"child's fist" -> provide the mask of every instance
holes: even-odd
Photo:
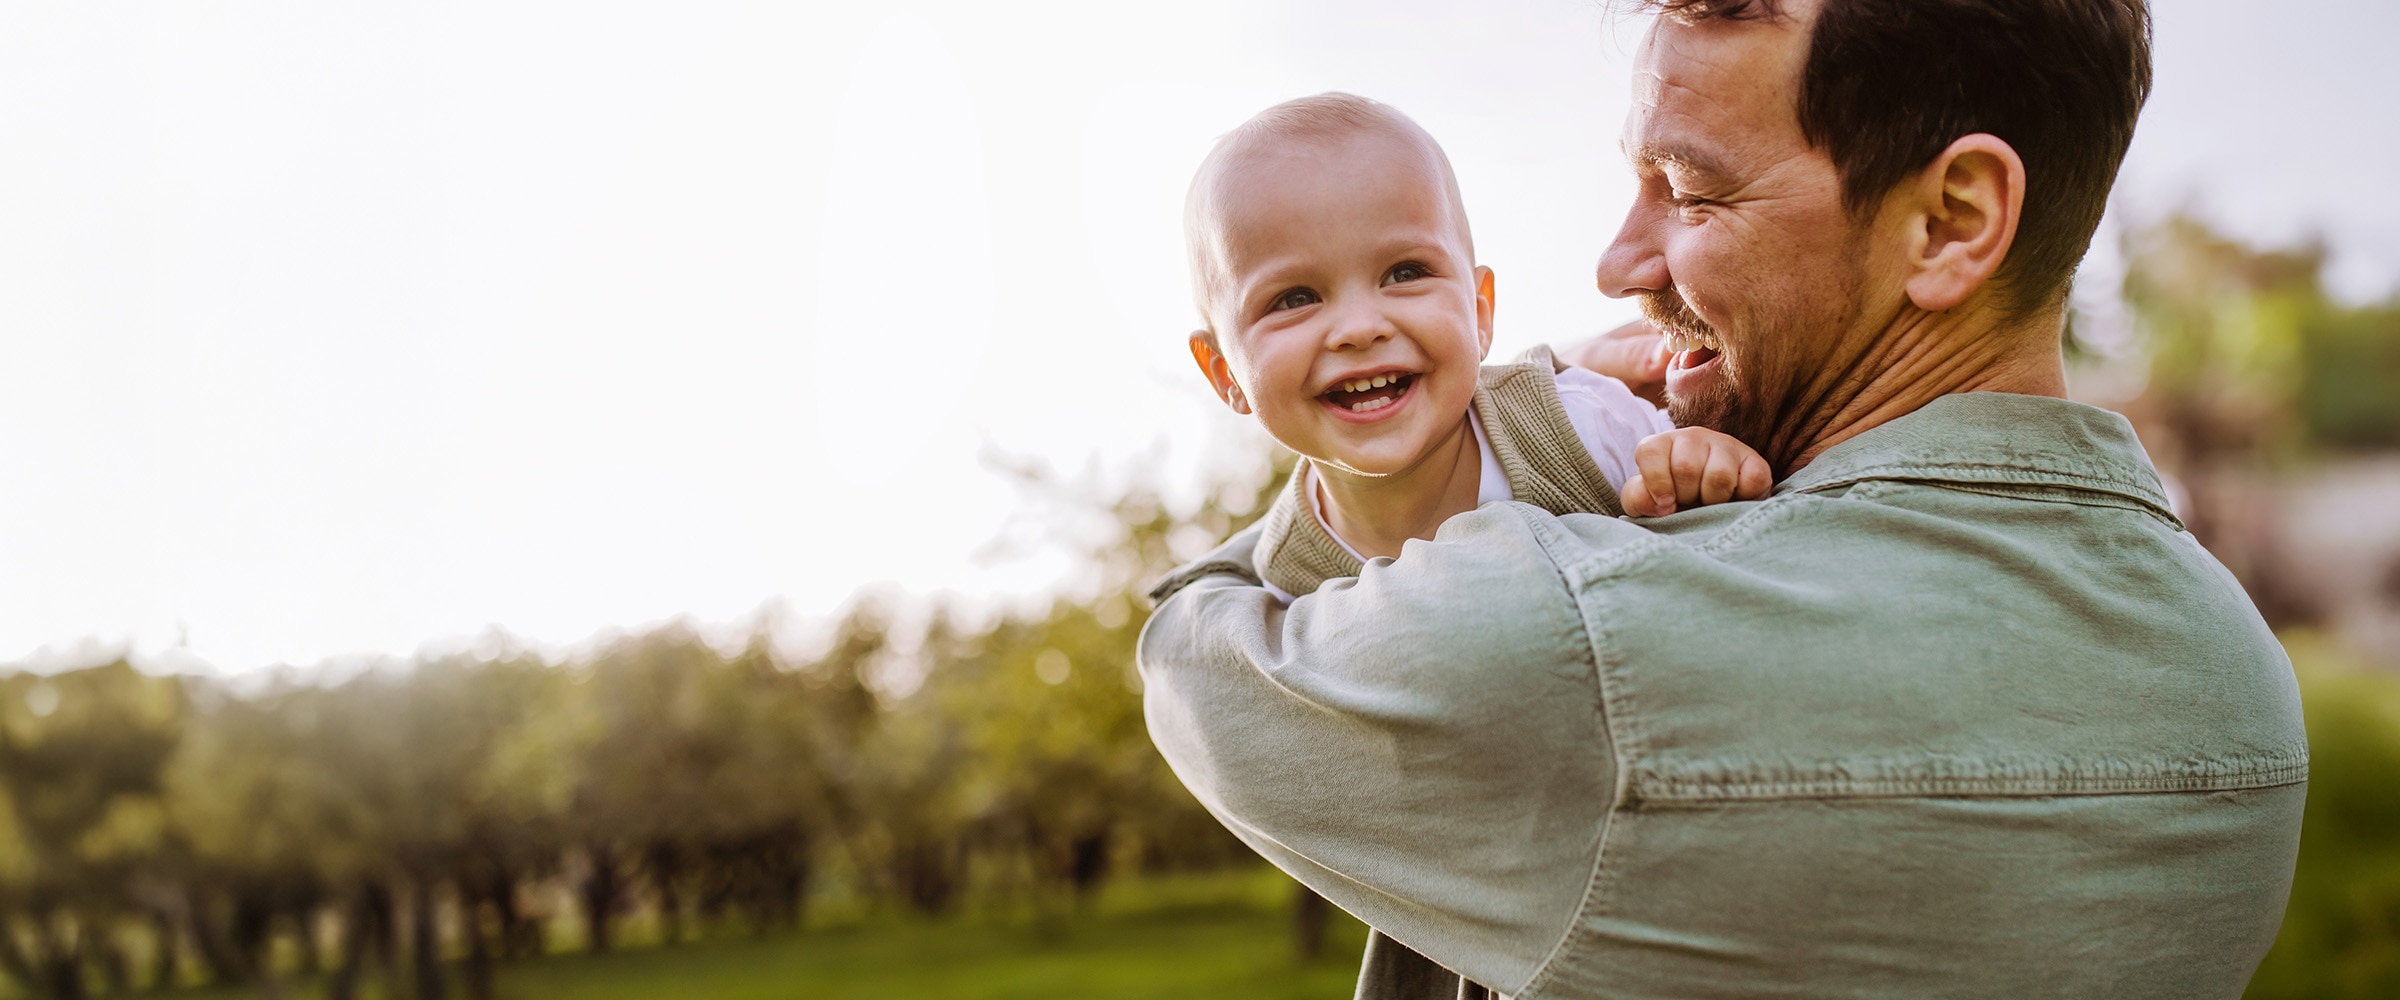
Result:
[[[1770,467],[1758,453],[1741,442],[1718,431],[1694,427],[1652,435],[1638,443],[1635,456],[1638,471],[1618,490],[1625,512],[1636,517],[1663,516],[1687,508],[1738,500],[1764,499],[1773,487]]]

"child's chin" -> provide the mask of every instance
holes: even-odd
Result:
[[[1376,477],[1393,475],[1402,472],[1414,464],[1417,456],[1411,451],[1406,454],[1380,451],[1370,454],[1351,454],[1339,463],[1342,467],[1358,475]]]

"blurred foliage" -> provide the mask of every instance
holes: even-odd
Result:
[[[2178,215],[2129,230],[2123,240],[2126,270],[2120,294],[2131,323],[2133,356],[2118,361],[2138,365],[2143,389],[2123,406],[2177,497],[2177,510],[2190,530],[2240,579],[2269,621],[2282,628],[2313,624],[2325,610],[2282,550],[2292,529],[2279,490],[2295,467],[2342,453],[2400,446],[2400,299],[2355,308],[2330,299],[2321,282],[2327,251],[2317,242],[2290,248],[2256,248],[2216,232],[2190,215]]]
[[[2201,465],[2227,454],[2263,451],[2288,454],[2315,448],[2346,449],[2400,446],[2400,300],[2362,307],[2347,307],[2328,298],[2321,280],[2327,250],[2319,243],[2284,249],[2256,249],[2224,235],[2186,214],[2130,230],[2123,241],[2127,267],[2121,294],[2134,317],[2148,369],[2147,406],[2180,458]]]
[[[795,658],[757,634],[729,649],[677,624],[558,659],[508,645],[370,669],[334,684],[283,680],[241,689],[213,679],[146,676],[123,662],[50,676],[0,676],[0,972],[22,993],[61,998],[203,982],[279,996],[305,981],[332,998],[493,996],[499,964],[569,945],[606,952],[632,927],[643,940],[675,945],[708,928],[766,934],[801,927],[811,901],[852,912],[941,915],[967,910],[1063,927],[1116,875],[1255,866],[1255,859],[1192,800],[1148,743],[1131,655],[1146,607],[1140,591],[1198,539],[1220,538],[1264,508],[1275,470],[1262,468],[1178,513],[1145,489],[1102,491],[1021,466],[1011,470],[1090,571],[1077,594],[979,621],[948,607],[917,608],[926,625],[900,627],[903,608],[861,600],[835,625],[821,651]]]
[[[2370,666],[2314,635],[2288,640],[2301,686],[2311,749],[2311,771],[2299,859],[2292,895],[2280,934],[2245,995],[2253,1000],[2381,1000],[2400,996],[2400,677]]]

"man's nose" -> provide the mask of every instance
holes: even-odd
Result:
[[[1672,284],[1663,250],[1662,224],[1666,221],[1661,207],[1638,195],[1619,232],[1600,257],[1596,271],[1596,285],[1608,297],[1622,298],[1648,291],[1663,290]]]

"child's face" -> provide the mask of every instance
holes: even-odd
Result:
[[[1319,141],[1284,141],[1228,159],[1211,182],[1216,270],[1208,290],[1213,327],[1192,336],[1193,353],[1224,400],[1238,412],[1255,413],[1273,437],[1303,456],[1348,471],[1377,477],[1414,467],[1464,422],[1491,333],[1493,299],[1490,270],[1476,267],[1432,152],[1402,138],[1366,135]]]

